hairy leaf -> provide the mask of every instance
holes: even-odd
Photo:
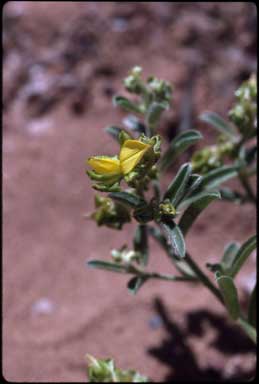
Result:
[[[94,268],[106,270],[114,272],[123,273],[127,272],[126,268],[125,266],[110,262],[103,261],[99,260],[91,260],[87,262],[87,265],[92,268]]]
[[[177,225],[172,221],[170,222],[162,222],[161,225],[164,230],[165,230],[168,240],[169,244],[171,245],[176,256],[178,256],[182,258],[185,256],[186,251],[184,238],[181,230],[178,225]]]
[[[232,265],[235,258],[240,247],[240,245],[239,244],[235,242],[231,242],[225,247],[223,256],[221,262],[222,267],[225,272],[228,273],[229,270],[231,270]]]
[[[159,167],[161,171],[165,171],[174,161],[174,160],[190,146],[194,144],[199,140],[203,138],[203,137],[200,132],[199,132],[195,130],[189,130],[184,132],[177,135],[171,143],[169,148],[161,158],[158,164],[158,168]]]
[[[230,276],[235,277],[249,256],[256,247],[256,244],[257,240],[255,235],[251,237],[240,247],[240,248],[236,255],[234,260],[232,264],[232,269],[231,267]]]
[[[123,122],[126,127],[130,130],[132,131],[136,131],[141,134],[146,132],[146,128],[145,126],[136,116],[132,115],[129,115],[123,119]]]
[[[122,133],[123,129],[122,128],[115,126],[109,126],[105,128],[105,131],[111,135],[118,143],[119,141],[119,135],[121,131]]]
[[[152,103],[151,103],[147,111],[146,117],[146,121],[147,125],[153,128],[155,127],[161,115],[164,110],[168,109],[168,103],[162,103],[154,102]]]
[[[173,180],[170,184],[164,196],[164,200],[166,198],[170,199],[171,203],[176,207],[183,197],[186,190],[187,183],[191,174],[192,170],[191,164],[190,163],[186,163],[181,166],[177,174]]]
[[[139,206],[142,202],[142,201],[138,196],[128,192],[123,191],[121,192],[113,192],[108,195],[109,197],[126,205],[132,208],[135,208]]]
[[[218,276],[220,277],[216,277],[216,280],[218,284],[224,300],[226,307],[228,310],[229,314],[233,320],[235,320],[239,317],[240,311],[238,296],[237,290],[234,283],[233,279],[231,277],[223,275]]]
[[[189,266],[184,260],[185,259],[180,259],[176,257],[173,251],[172,247],[170,247],[168,243],[166,238],[158,228],[153,227],[149,226],[148,229],[149,234],[156,240],[165,251],[174,265],[175,265],[176,269],[184,275],[192,278],[195,280],[196,276],[192,270]]]
[[[236,177],[238,173],[238,166],[223,166],[213,170],[212,170],[205,175],[204,174],[203,179],[200,187],[203,188],[209,189],[217,187],[223,183],[234,177]]]
[[[236,137],[236,132],[232,125],[225,121],[224,119],[214,112],[205,112],[200,115],[200,120],[201,120],[208,123],[221,133],[222,133],[233,139],[234,138]]]
[[[113,99],[113,101],[114,105],[119,106],[125,110],[131,112],[135,113],[139,113],[143,112],[141,110],[137,104],[122,96],[115,96]]]
[[[196,219],[200,214],[210,203],[216,199],[220,198],[220,194],[217,192],[208,192],[201,194],[196,200],[193,196],[193,201],[186,210],[183,214],[180,220],[179,225],[180,228],[183,234],[186,235],[188,231]]]

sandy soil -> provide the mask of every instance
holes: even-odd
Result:
[[[122,232],[96,228],[95,223],[83,220],[83,214],[92,210],[94,193],[85,174],[85,158],[103,152],[112,154],[117,145],[102,131],[107,124],[119,122],[123,114],[111,107],[111,96],[122,90],[121,81],[131,67],[136,64],[143,66],[145,74],[153,73],[174,83],[174,108],[164,119],[161,129],[166,141],[176,133],[181,118],[180,109],[194,72],[192,100],[193,112],[193,127],[200,128],[209,142],[214,135],[196,119],[200,112],[209,109],[225,115],[233,99],[233,90],[256,69],[256,11],[253,3],[193,3],[51,2],[12,2],[4,6],[3,139],[3,375],[8,381],[31,382],[86,382],[85,353],[101,357],[114,357],[121,368],[134,368],[151,377],[154,381],[251,378],[255,368],[254,348],[241,331],[230,324],[224,311],[205,289],[181,283],[148,282],[135,298],[127,294],[125,277],[85,268],[86,260],[92,258],[108,259],[110,250],[130,240],[134,227],[128,224]],[[255,209],[249,205],[241,207],[216,202],[199,219],[187,239],[188,248],[200,265],[218,260],[226,243],[234,239],[242,242],[255,231]],[[241,300],[246,298],[254,278],[255,259],[251,257],[238,280]],[[173,266],[159,248],[152,243],[151,269],[173,273]],[[166,176],[168,181],[174,173],[174,168]]]

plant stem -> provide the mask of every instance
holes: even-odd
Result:
[[[152,278],[169,281],[190,281],[197,282],[197,279],[191,276],[177,276],[165,274],[161,274],[156,272],[148,272],[138,268],[138,267],[131,265],[127,272],[147,279]]]
[[[239,173],[239,179],[243,187],[246,192],[247,195],[251,201],[255,204],[257,204],[257,201],[256,196],[255,196],[249,181],[247,177],[244,173],[240,172]]]
[[[199,267],[188,254],[186,254],[185,259],[187,263],[192,269],[200,280],[214,295],[221,303],[225,308],[225,304],[222,296],[220,292],[212,283],[207,277],[201,270]],[[239,324],[250,339],[256,344],[257,334],[256,329],[248,323],[246,319],[241,314],[237,321],[237,324]]]
[[[177,276],[167,275],[156,273],[149,273],[144,275],[148,276],[146,277],[152,278],[164,280],[169,281],[193,281],[197,282],[197,280],[192,277],[184,276]]]
[[[194,261],[188,253],[187,253],[185,257],[185,260],[186,262],[194,272],[199,279],[213,294],[219,301],[220,302],[221,302],[225,307],[223,298],[220,292],[213,284],[208,277],[204,274],[200,268]]]
[[[242,316],[241,315],[237,321],[237,322],[242,328],[249,338],[256,344],[257,342],[257,333],[255,328],[247,322],[247,320]]]

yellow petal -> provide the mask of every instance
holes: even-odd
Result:
[[[116,158],[107,157],[105,156],[96,156],[88,159],[88,164],[92,167],[94,171],[100,174],[117,174],[121,173],[120,161]]]
[[[149,144],[145,144],[137,140],[126,140],[123,145],[120,152],[119,159],[120,157],[121,166],[123,174],[127,174],[133,170],[135,166],[139,163],[143,156],[150,147],[150,145]]]

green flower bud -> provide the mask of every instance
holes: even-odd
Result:
[[[112,199],[103,197],[96,195],[95,200],[96,211],[91,214],[91,218],[95,220],[98,226],[104,225],[111,228],[117,229],[121,229],[124,223],[130,222],[131,218],[129,211],[125,206],[117,202],[114,202]]]
[[[173,218],[175,217],[177,213],[176,209],[172,204],[169,199],[165,199],[162,203],[159,204],[159,214],[161,218]]]
[[[254,134],[257,127],[257,82],[255,76],[251,76],[249,80],[243,83],[239,89],[235,93],[236,99],[237,99],[236,103],[230,111],[229,116],[230,120],[236,125],[241,133],[246,137],[248,137]]]
[[[148,377],[144,376],[137,372],[133,370],[122,370],[115,367],[115,362],[111,359],[97,359],[90,355],[87,355],[88,365],[87,370],[89,382],[129,382],[127,383],[134,382],[149,382]]]

